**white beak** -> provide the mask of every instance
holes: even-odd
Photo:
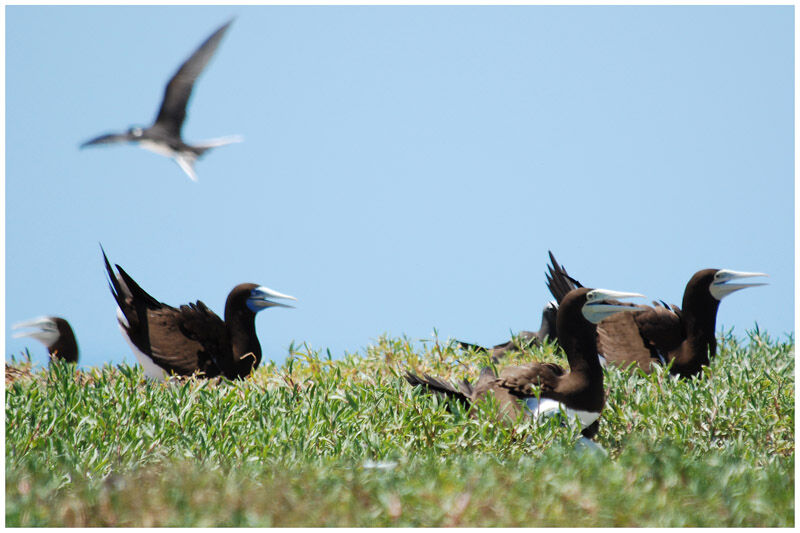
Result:
[[[606,303],[606,301],[635,297],[644,297],[644,295],[637,293],[624,292],[601,289],[593,289],[587,293],[586,298],[587,302],[583,305],[582,312],[583,316],[589,321],[595,324],[616,313],[626,311],[636,311],[647,308],[643,306],[623,305],[616,303]]]
[[[56,323],[51,318],[42,316],[28,321],[18,323],[13,325],[11,329],[30,328],[36,328],[29,331],[21,331],[13,334],[13,338],[31,337],[41,342],[46,346],[50,346],[56,342],[60,336]]]
[[[767,283],[735,284],[728,284],[727,282],[743,278],[768,276],[768,274],[752,272],[743,272],[721,269],[715,274],[713,282],[709,285],[709,290],[712,296],[717,300],[721,300],[726,296],[736,291],[750,287],[765,285]]]
[[[268,307],[278,306],[281,307],[293,308],[295,306],[272,301],[268,298],[288,299],[297,301],[296,297],[280,293],[264,286],[260,286],[252,290],[251,295],[248,299],[247,303],[251,310],[255,312]]]

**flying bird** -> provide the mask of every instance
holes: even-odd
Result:
[[[193,181],[198,181],[193,165],[199,157],[212,148],[241,141],[241,137],[233,136],[211,140],[195,145],[186,144],[181,137],[181,130],[186,117],[186,108],[192,92],[193,86],[215,52],[226,31],[232,22],[232,19],[215,31],[181,66],[167,84],[162,103],[154,123],[148,127],[133,126],[123,133],[101,135],[82,144],[80,148],[95,145],[124,142],[136,142],[143,148],[174,159],[180,167]]]
[[[762,283],[743,284],[730,282],[746,278],[764,276],[768,274],[720,269],[703,269],[695,273],[686,285],[681,308],[660,301],[631,313],[624,313],[612,316],[599,323],[597,327],[597,347],[605,362],[620,366],[638,365],[645,373],[651,372],[653,364],[672,364],[670,372],[681,377],[689,377],[699,374],[716,354],[715,324],[719,304],[724,297],[736,291],[766,284]],[[548,287],[558,302],[573,288],[580,287],[580,283],[568,275],[565,269],[557,263],[551,253],[551,259],[555,267],[549,271]]]
[[[495,395],[502,413],[514,420],[523,412],[537,419],[549,417],[562,412],[570,420],[577,419],[581,425],[583,438],[591,439],[598,432],[598,421],[605,402],[602,370],[595,343],[595,324],[621,311],[628,311],[637,308],[619,304],[616,299],[643,296],[638,294],[597,289],[579,288],[567,294],[558,309],[557,322],[561,343],[569,362],[569,371],[554,363],[533,363],[503,368],[497,377],[490,368],[484,368],[474,386],[465,380],[457,385],[426,375],[421,377],[407,371],[405,378],[412,385],[422,387],[440,396],[452,398],[468,406],[478,401],[490,392]]]
[[[176,308],[158,301],[146,292],[117,264],[115,274],[103,250],[103,256],[109,280],[109,286],[118,306],[117,315],[119,326],[134,354],[142,365],[146,376],[153,379],[161,379],[171,373],[187,376],[195,374],[205,377],[223,376],[232,380],[246,377],[260,365],[262,352],[255,330],[255,317],[258,312],[269,307],[293,307],[271,299],[297,299],[253,283],[239,284],[232,289],[227,298],[223,321],[201,301]]]
[[[73,331],[68,321],[60,317],[44,316],[35,319],[15,324],[12,329],[32,328],[27,331],[20,331],[14,334],[12,338],[32,337],[45,345],[52,360],[61,360],[77,364],[79,353],[77,342]]]

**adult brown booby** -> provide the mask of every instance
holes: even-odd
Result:
[[[716,353],[715,322],[720,301],[726,296],[736,291],[750,287],[764,285],[764,283],[740,284],[729,282],[745,278],[767,276],[763,273],[743,272],[724,269],[704,269],[695,273],[686,285],[681,308],[661,302],[653,302],[653,307],[646,306],[632,313],[622,313],[607,318],[597,325],[597,348],[604,361],[619,366],[638,365],[645,373],[650,373],[654,363],[673,363],[669,372],[682,377],[689,377],[701,373],[703,366],[707,366]],[[565,269],[556,262],[551,253],[551,259],[556,268],[551,270],[547,285],[558,302],[571,288],[579,287],[580,283],[568,275]]]
[[[590,439],[597,433],[598,421],[605,402],[602,368],[597,354],[594,324],[621,311],[636,309],[611,299],[643,296],[635,293],[626,293],[601,289],[579,288],[566,295],[558,309],[557,322],[561,344],[569,362],[569,371],[554,363],[534,363],[503,368],[498,378],[489,367],[483,369],[474,387],[465,380],[457,386],[427,375],[421,377],[409,372],[404,376],[411,385],[424,387],[441,396],[454,398],[468,406],[492,391],[497,399],[502,414],[515,420],[523,411],[537,419],[563,412],[569,421],[577,418],[582,428],[583,436]]]
[[[82,143],[81,148],[93,145],[123,142],[136,142],[143,148],[174,159],[181,168],[193,181],[198,181],[193,167],[196,159],[212,148],[241,141],[240,137],[235,136],[211,140],[195,145],[188,145],[181,139],[181,129],[186,116],[186,109],[195,82],[204,69],[215,52],[224,34],[232,22],[232,19],[215,31],[181,66],[167,84],[161,106],[153,125],[145,128],[134,126],[124,133],[118,134],[106,134]]]
[[[120,329],[149,378],[160,379],[171,373],[186,376],[196,374],[206,377],[224,376],[229,379],[244,378],[257,368],[263,355],[255,330],[255,317],[258,312],[269,307],[293,307],[286,304],[271,301],[270,298],[297,300],[295,298],[252,283],[239,284],[231,290],[227,298],[223,321],[200,301],[175,308],[156,300],[146,292],[117,264],[115,274],[103,250],[103,256],[109,280],[109,286],[118,306],[117,315]]]
[[[77,364],[79,353],[77,342],[73,331],[68,321],[60,317],[44,316],[38,318],[13,325],[12,329],[34,328],[28,331],[21,331],[14,334],[12,338],[30,337],[39,341],[45,345],[52,360],[61,360]]]

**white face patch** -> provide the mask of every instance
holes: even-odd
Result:
[[[554,400],[545,398],[530,397],[526,399],[526,407],[533,419],[537,421],[560,415],[563,416],[570,422],[576,419],[580,422],[582,428],[587,427],[599,418],[600,413],[587,411],[573,410]]]

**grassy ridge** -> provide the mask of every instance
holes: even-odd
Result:
[[[274,525],[537,526],[556,525],[703,526],[794,525],[794,341],[781,342],[755,330],[742,343],[729,335],[721,339],[719,353],[702,379],[678,381],[661,372],[648,376],[611,369],[606,371],[608,398],[597,439],[609,452],[609,457],[574,450],[575,430],[554,426],[535,426],[525,419],[510,427],[456,409],[451,413],[435,398],[413,391],[400,377],[407,367],[451,378],[475,377],[486,358],[458,351],[435,340],[415,349],[406,339],[382,338],[362,355],[351,354],[337,360],[305,348],[295,349],[283,365],[267,364],[244,382],[189,380],[169,385],[146,383],[138,367],[111,367],[76,373],[67,365],[17,380],[6,389],[6,525]],[[550,346],[513,356],[508,363],[536,360],[564,361]],[[477,409],[490,415],[494,406],[488,401]]]

